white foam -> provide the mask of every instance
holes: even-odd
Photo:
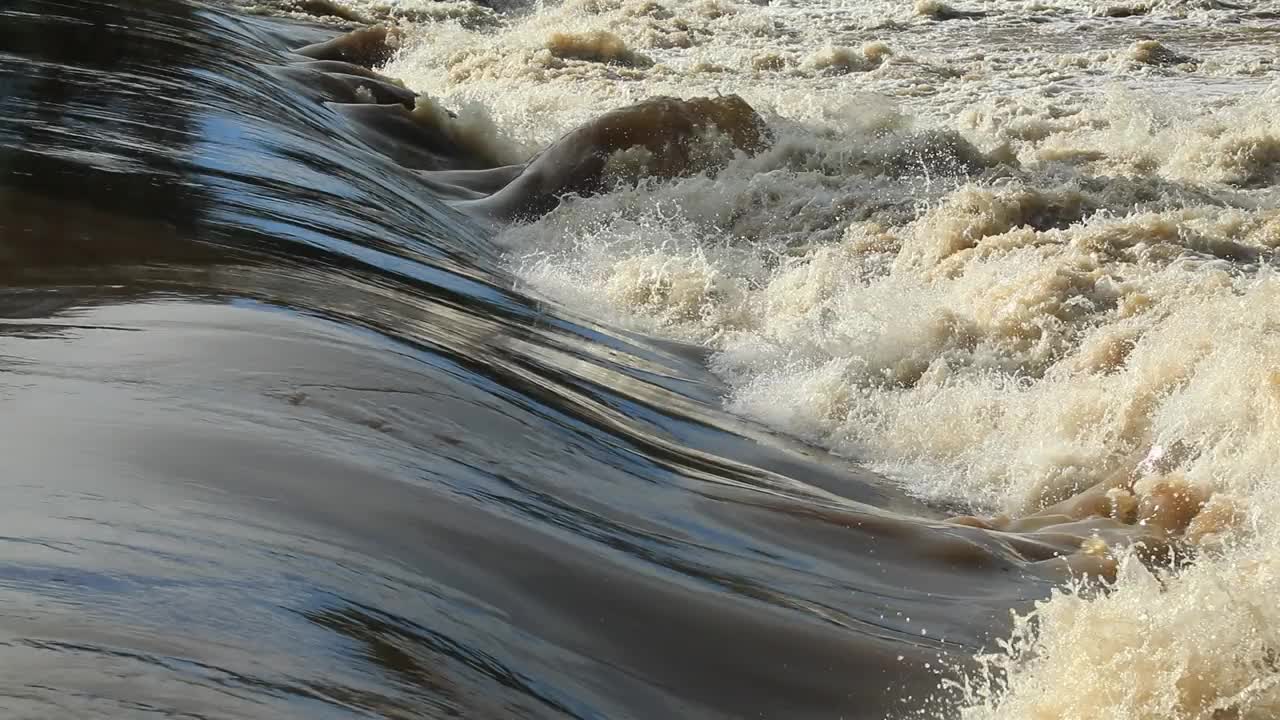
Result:
[[[653,95],[739,94],[770,119],[779,140],[758,158],[739,157],[717,174],[620,188],[600,197],[570,200],[538,222],[509,229],[501,238],[526,289],[619,323],[704,344],[714,351],[712,367],[731,387],[730,408],[874,465],[921,496],[990,512],[1026,513],[1103,481],[1134,488],[1130,503],[1151,505],[1169,483],[1214,497],[1187,533],[1206,548],[1190,567],[1160,579],[1126,561],[1110,594],[1061,593],[1042,606],[969,689],[967,718],[1270,718],[1278,712],[1274,628],[1280,545],[1274,472],[1280,440],[1280,278],[1272,269],[1280,239],[1280,136],[1269,35],[1230,30],[1258,24],[1248,13],[1277,11],[1275,1],[1240,9],[1210,0],[1160,0],[1125,4],[1072,0],[934,3],[777,1],[765,7],[717,0],[569,0],[485,24],[463,18],[415,19],[406,48],[385,70],[452,108],[475,102],[527,153],[605,110]],[[1124,20],[1104,17],[1139,13],[1153,37],[1136,43]]]

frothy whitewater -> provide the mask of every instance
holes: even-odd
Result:
[[[1112,584],[1072,583],[1016,621],[1013,636],[980,658],[984,669],[961,684],[962,705],[929,708],[927,716],[972,718],[1259,719],[1280,715],[1280,530],[1275,469],[1280,458],[1280,195],[1280,86],[1276,86],[1280,4],[1209,0],[1132,2],[969,0],[961,4],[820,0],[752,4],[715,0],[573,0],[529,6],[404,0],[347,4],[352,19],[393,25],[399,51],[381,70],[454,113],[458,132],[514,163],[603,112],[653,96],[739,95],[766,118],[776,138],[768,150],[691,177],[647,180],[620,170],[614,191],[569,199],[539,220],[505,227],[498,238],[524,291],[611,323],[706,346],[711,368],[727,385],[726,408],[874,468],[923,499],[973,517],[962,522],[1015,530],[1055,502],[1070,519],[1102,517],[1175,535],[1178,557],[1155,561],[1100,535],[1088,549],[1116,574]],[[287,3],[256,6],[266,13],[300,10]]]

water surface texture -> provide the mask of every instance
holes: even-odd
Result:
[[[487,231],[433,199],[413,174],[366,146],[315,93],[273,71],[298,59],[286,50],[323,37],[321,33],[178,2],[23,2],[6,5],[0,25],[5,92],[0,115],[0,218],[5,286],[0,300],[4,455],[0,704],[9,717],[793,717],[878,717],[931,690],[939,656],[968,655],[1006,622],[1003,611],[1047,590],[1013,544],[975,529],[940,525],[926,508],[866,471],[723,412],[724,386],[706,370],[700,350],[595,326],[517,294]]]
[[[1280,541],[1273,470],[1280,431],[1280,219],[1273,4],[1201,2],[750,3],[715,0],[579,0],[531,5],[425,0],[179,2],[175,0],[10,0],[0,8],[0,708],[5,717],[378,718],[1270,718],[1280,711],[1276,626]],[[678,149],[673,114],[630,115],[646,141],[590,152],[577,139],[610,137],[607,112],[656,96],[740,98],[763,122],[760,147],[701,127]],[[375,24],[380,40],[332,53],[314,45]]]

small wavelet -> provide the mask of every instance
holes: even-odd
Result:
[[[1270,718],[1278,711],[1273,606],[1280,544],[1272,466],[1277,429],[1276,252],[1280,237],[1271,6],[1177,0],[1142,3],[740,3],[723,0],[569,0],[547,3],[398,0],[232,0],[219,9],[180,2],[22,0],[0,11],[0,73],[12,82],[0,119],[0,356],[7,479],[0,587],[12,612],[0,625],[7,668],[0,706],[15,713],[473,717]]]

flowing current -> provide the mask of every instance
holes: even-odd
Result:
[[[1280,716],[1280,486],[1271,478],[1280,455],[1280,57],[1280,4],[1214,0],[889,2],[885,1],[569,0],[531,4],[458,0],[226,0],[5,0],[0,9],[0,610],[0,715],[5,717],[1178,719],[1253,720]]]

